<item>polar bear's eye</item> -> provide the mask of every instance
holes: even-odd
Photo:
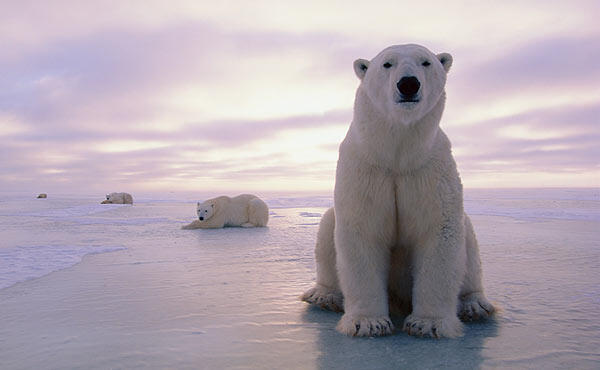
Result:
[[[431,64],[430,62],[426,60],[426,62],[425,60],[422,64],[422,66],[426,66],[425,67],[432,65]]]
[[[388,62],[387,62],[383,64],[383,67],[387,69],[387,68],[391,68],[392,66],[392,64]]]

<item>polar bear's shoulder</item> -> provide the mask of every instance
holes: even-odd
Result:
[[[250,194],[242,194],[231,198],[231,201],[236,202],[247,202],[253,199],[258,198],[256,195]]]
[[[202,203],[206,204],[210,204],[219,205],[226,204],[231,202],[232,198],[231,198],[227,196],[221,196],[213,198],[207,200]]]
[[[232,197],[226,196],[221,196],[217,197],[204,201],[204,205],[214,205],[215,209],[217,212],[225,210],[232,207],[236,208],[237,207],[244,206],[256,199],[260,199],[256,195],[250,194],[243,194]]]

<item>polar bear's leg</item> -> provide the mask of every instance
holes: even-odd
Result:
[[[388,293],[388,280],[391,249],[396,237],[396,212],[394,198],[394,184],[392,179],[385,173],[375,168],[362,169],[356,174],[356,163],[350,163],[353,168],[344,168],[340,171],[341,158],[338,164],[338,175],[336,179],[335,198],[335,239],[336,261],[340,286],[344,297],[344,314],[337,326],[337,330],[345,334],[355,336],[378,336],[391,334],[394,326],[389,318]],[[346,170],[351,176],[343,176]]]
[[[249,201],[248,210],[248,223],[252,224],[253,226],[262,227],[266,226],[268,222],[268,206],[263,201],[258,198],[254,198]]]
[[[195,220],[190,223],[190,224],[183,226],[182,225],[182,229],[186,230],[197,229],[202,228],[201,224],[199,220]]]
[[[315,251],[317,272],[316,285],[307,291],[302,295],[301,299],[305,301],[316,305],[322,308],[338,312],[343,312],[343,297],[339,286],[336,268],[336,254],[334,244],[334,236],[335,218],[334,209],[330,208],[322,217],[320,222]]]
[[[465,259],[463,217],[456,217],[456,220],[447,220],[442,226],[438,235],[432,235],[416,247],[413,257],[413,273],[414,277],[413,298],[413,311],[405,320],[403,330],[412,335],[438,338],[443,337],[457,337],[462,335],[462,325],[456,313],[459,291],[463,280]]]
[[[387,287],[390,259],[390,250],[373,235],[368,236],[336,225],[336,243],[345,247],[336,248],[340,284],[343,293],[345,314],[337,325],[337,330],[345,334],[355,336],[376,336],[392,334],[393,326],[389,317],[389,311]]]
[[[487,318],[492,315],[495,309],[485,296],[483,289],[482,276],[482,271],[478,243],[469,217],[465,214],[464,222],[465,226],[466,252],[466,272],[460,294],[460,299],[458,309],[458,315],[462,321],[470,321]]]

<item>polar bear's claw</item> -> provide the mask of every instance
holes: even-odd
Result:
[[[301,296],[301,300],[315,305],[323,309],[329,310],[335,312],[343,312],[343,297],[341,292],[330,289],[325,287],[321,285],[317,285],[307,291]]]
[[[445,319],[425,318],[421,318],[410,315],[405,319],[403,330],[410,335],[421,337],[440,338],[444,337],[453,338],[458,337],[462,335],[462,325],[458,319],[454,317],[444,318]]]
[[[344,315],[337,326],[337,330],[342,333],[351,336],[370,337],[390,335],[394,330],[394,326],[388,317],[377,317],[373,318],[361,317],[354,318]]]
[[[494,307],[486,298],[483,294],[479,293],[473,293],[466,296],[461,297],[458,315],[462,321],[475,321],[488,318],[492,316],[495,311]]]

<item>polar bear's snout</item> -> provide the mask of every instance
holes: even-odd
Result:
[[[401,95],[401,99],[400,102],[418,102],[419,100],[417,94],[419,91],[421,85],[417,77],[413,76],[404,76],[399,80],[397,84],[397,88]]]
[[[199,216],[199,220],[202,221],[204,220],[204,217],[203,216]]]

